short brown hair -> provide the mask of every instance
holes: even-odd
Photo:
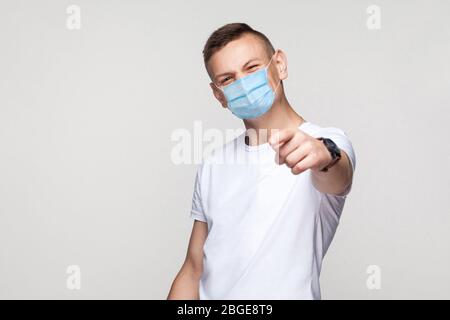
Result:
[[[260,32],[255,30],[248,25],[244,23],[231,23],[223,26],[213,32],[209,37],[205,44],[203,51],[203,55],[205,66],[206,66],[212,55],[232,41],[240,38],[245,34],[250,34],[254,35],[264,42],[269,58],[275,52],[274,48],[270,41],[264,34]]]

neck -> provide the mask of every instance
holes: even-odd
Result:
[[[256,145],[266,143],[270,138],[275,129],[283,129],[300,126],[305,121],[291,106],[285,96],[283,90],[280,90],[279,98],[274,101],[274,103],[268,112],[257,118],[244,120],[244,124],[247,130],[257,134],[248,134],[248,145]]]

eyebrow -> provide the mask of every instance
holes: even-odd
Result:
[[[259,60],[259,58],[252,58],[246,62],[243,66],[243,68],[244,68],[251,63],[257,60]]]
[[[255,57],[250,59],[241,67],[243,68],[247,67],[249,64],[257,60],[259,60],[259,58]],[[221,77],[227,75],[231,75],[234,73],[232,72],[226,72],[222,73],[216,76],[215,77],[216,80]]]

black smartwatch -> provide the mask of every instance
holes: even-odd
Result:
[[[326,172],[340,160],[341,156],[341,152],[339,148],[332,140],[327,138],[319,137],[318,140],[321,140],[324,144],[329,152],[332,158],[331,162],[325,167],[319,171]]]

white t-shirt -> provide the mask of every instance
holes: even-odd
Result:
[[[245,132],[203,160],[197,172],[190,217],[207,223],[208,233],[204,246],[203,270],[199,290],[200,299],[320,299],[319,277],[322,261],[335,233],[347,194],[351,191],[351,185],[339,196],[322,193],[313,186],[310,169],[296,176],[286,165],[275,164],[275,152],[268,143],[255,146],[250,146],[245,143]],[[355,163],[355,156],[352,145],[343,130],[331,127],[323,128],[309,122],[305,122],[298,128],[311,136],[331,138],[348,155],[354,171]]]

